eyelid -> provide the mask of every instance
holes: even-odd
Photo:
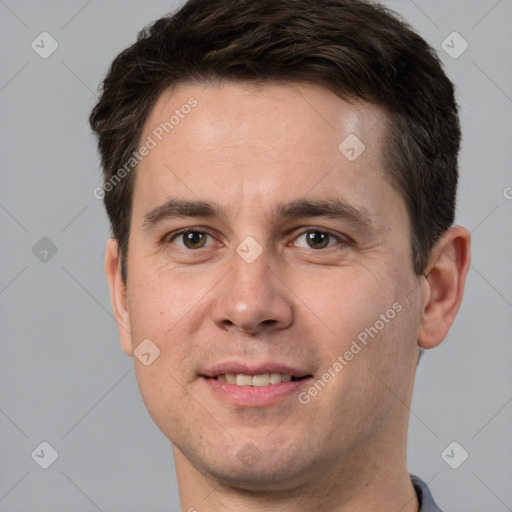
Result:
[[[208,235],[213,238],[217,237],[211,233],[208,229],[204,228],[199,228],[192,227],[188,228],[185,228],[169,233],[163,237],[163,242],[168,244],[173,242],[171,241],[182,235],[190,232],[195,233],[199,233],[203,234]],[[178,247],[180,249],[189,251],[193,251],[195,249],[185,249]]]
[[[318,232],[327,234],[332,238],[336,239],[337,243],[328,247],[321,249],[316,249],[308,248],[317,253],[326,252],[335,249],[340,245],[345,246],[350,246],[354,244],[354,242],[351,238],[344,234],[333,231],[329,229],[316,226],[307,226],[305,227],[297,228],[299,229],[293,237],[293,241],[300,237],[309,232]],[[300,248],[305,249],[307,248],[296,246]]]
[[[316,231],[317,232],[325,233],[336,239],[340,243],[347,245],[350,245],[354,242],[346,235],[338,234],[328,229],[315,226],[309,226],[303,227],[292,230],[292,232],[297,231],[293,238],[293,240],[297,239],[298,237],[310,232]],[[179,236],[189,232],[205,234],[215,239],[216,235],[212,234],[208,228],[200,227],[188,227],[169,233],[163,237],[163,243],[172,243],[172,241]],[[318,252],[325,251],[334,247],[339,244],[324,249],[316,250]],[[198,251],[199,249],[185,249],[178,247],[180,249],[187,251]],[[204,249],[204,247],[200,248],[200,249]]]

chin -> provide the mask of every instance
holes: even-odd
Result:
[[[304,482],[308,480],[307,478],[300,478],[300,474],[295,467],[291,475],[289,466],[285,473],[282,469],[278,470],[270,465],[267,467],[249,468],[237,463],[229,464],[222,468],[210,468],[209,476],[220,482],[226,487],[249,493],[265,493],[280,492],[298,487]]]
[[[309,481],[312,473],[317,465],[312,458],[312,452],[299,442],[297,447],[288,446],[280,448],[271,446],[266,438],[267,444],[262,440],[258,444],[248,441],[244,443],[238,440],[225,447],[218,445],[216,449],[206,450],[194,450],[193,454],[186,450],[181,450],[197,471],[229,488],[241,491],[262,493],[281,492],[285,489],[291,489],[299,487]],[[234,444],[241,445],[240,449],[234,449]],[[326,468],[324,464],[318,465]]]

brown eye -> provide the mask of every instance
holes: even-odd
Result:
[[[306,239],[308,244],[312,248],[317,249],[321,249],[326,247],[329,241],[330,237],[331,236],[327,233],[315,231],[313,232],[308,232],[306,235]]]
[[[206,241],[206,237],[211,236],[207,233],[202,231],[196,231],[188,230],[176,234],[169,239],[169,242],[175,243],[179,247],[185,249],[199,249],[205,247]],[[181,241],[181,244],[177,243],[177,241]]]
[[[297,240],[301,238],[301,237],[305,237],[308,248],[315,249],[315,250],[324,249],[328,247],[331,247],[337,243],[343,242],[340,238],[328,232],[319,230],[310,230],[303,233],[297,237]]]

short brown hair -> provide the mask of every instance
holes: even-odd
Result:
[[[138,146],[143,126],[153,106],[163,90],[177,83],[197,83],[211,81],[308,83],[322,85],[348,101],[355,99],[379,105],[388,113],[388,125],[385,158],[386,174],[405,200],[411,223],[411,246],[413,270],[419,275],[424,272],[432,248],[442,234],[454,221],[458,168],[457,160],[461,135],[453,84],[447,77],[434,50],[395,13],[382,5],[360,0],[189,0],[179,11],[156,21],[138,34],[137,41],[115,58],[102,85],[101,97],[90,115],[90,125],[97,135],[105,184],[128,161]],[[122,278],[127,279],[126,261],[131,217],[134,176],[133,171],[104,194],[104,204],[111,223],[113,237],[119,241]]]

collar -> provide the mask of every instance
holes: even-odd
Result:
[[[418,477],[414,475],[410,474],[410,478],[414,488],[417,494],[418,500],[420,505],[419,512],[443,512],[437,505],[434,500],[430,491],[426,483]]]

